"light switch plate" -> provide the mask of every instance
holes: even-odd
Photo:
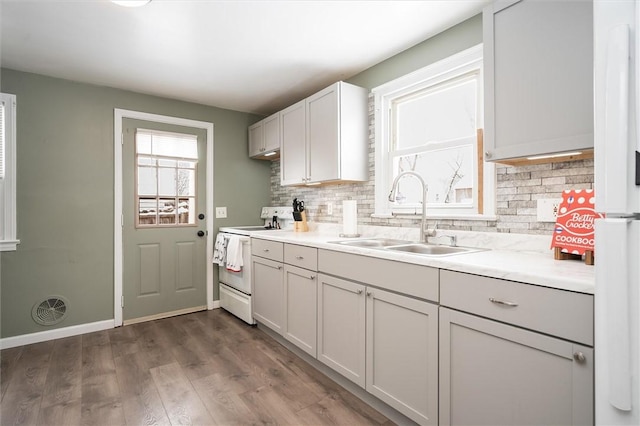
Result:
[[[227,218],[227,207],[216,207],[215,210],[216,218]]]
[[[537,199],[537,222],[553,222],[555,223],[557,216],[559,205],[562,201],[562,198],[551,198],[547,199]]]

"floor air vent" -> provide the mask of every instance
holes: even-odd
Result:
[[[66,299],[60,296],[49,296],[44,300],[35,304],[32,310],[32,317],[36,323],[47,326],[56,324],[62,321],[67,316],[67,305],[68,303]]]

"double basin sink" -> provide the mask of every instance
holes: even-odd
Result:
[[[437,245],[426,243],[422,243],[402,240],[383,238],[372,238],[370,239],[331,241],[331,243],[354,247],[378,249],[401,252],[425,256],[443,256],[476,252],[483,249]]]

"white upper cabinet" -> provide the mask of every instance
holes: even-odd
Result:
[[[507,160],[593,149],[593,14],[591,1],[509,0],[494,2],[483,10],[485,96],[485,160],[492,161]]]
[[[275,160],[280,150],[280,113],[278,112],[256,123],[249,127],[249,155],[251,158]]]
[[[366,89],[342,82],[338,82],[281,112],[281,185],[300,185],[341,181],[366,181],[368,177],[367,163],[368,121],[367,101],[368,94]]]

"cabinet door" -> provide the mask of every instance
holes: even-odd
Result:
[[[272,329],[282,335],[284,311],[283,299],[283,267],[282,263],[255,256],[252,256],[253,278],[253,315],[256,320]]]
[[[266,153],[280,150],[280,113],[276,113],[268,117],[263,120],[264,134],[264,152]]]
[[[249,156],[251,157],[258,156],[262,155],[263,151],[264,126],[262,120],[261,122],[256,123],[249,127],[248,134],[249,142]]]
[[[485,90],[485,139],[487,160],[507,159],[587,149],[593,148],[593,6],[591,1],[537,0],[493,2],[483,13]]]
[[[418,423],[428,425],[436,425],[438,420],[438,307],[434,304],[381,290],[368,287],[366,291],[367,296],[366,309],[366,339],[367,343],[366,360],[366,390]]]
[[[305,110],[305,101],[303,100],[281,111],[281,121],[280,125],[281,133],[281,145],[280,162],[281,168],[280,172],[282,185],[302,184],[306,182],[307,178],[307,168]]]
[[[307,99],[307,125],[308,159],[309,163],[308,174],[309,182],[320,182],[340,179],[340,164],[339,147],[340,143],[339,124],[339,101],[340,97],[339,84],[337,83],[313,95]]]
[[[285,309],[284,330],[283,330],[285,338],[315,358],[316,357],[317,315],[317,296],[316,273],[305,269],[289,265],[284,265],[284,301]]]
[[[322,362],[360,386],[365,388],[365,303],[364,286],[348,281],[320,274],[318,284],[318,360]]]
[[[441,425],[460,425],[464,424],[485,425],[580,425],[593,424],[593,352],[591,348],[449,309],[440,307],[440,402],[439,419]]]

